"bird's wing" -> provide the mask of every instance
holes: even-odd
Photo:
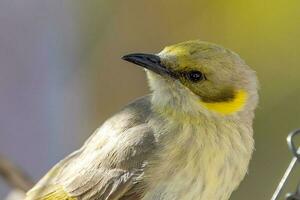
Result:
[[[143,172],[149,157],[155,148],[155,141],[153,132],[146,122],[151,111],[148,96],[138,100],[126,107],[120,112],[105,122],[87,141],[82,148],[72,154],[60,162],[41,179],[34,188],[28,192],[26,200],[33,200],[37,199],[42,200],[62,199],[66,200],[81,199],[90,200],[95,199],[104,200],[133,199],[137,200],[141,198],[144,189],[143,180]]]

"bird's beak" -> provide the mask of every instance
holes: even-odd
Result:
[[[135,53],[133,54],[129,54],[122,57],[122,59],[135,64],[152,71],[163,76],[167,76],[165,75],[175,78],[177,74],[168,69],[162,64],[161,59],[159,56],[152,54]]]

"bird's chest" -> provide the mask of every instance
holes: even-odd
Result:
[[[164,130],[171,130],[176,133],[164,138],[163,146],[159,153],[158,158],[153,165],[156,166],[148,173],[154,176],[149,179],[150,183],[150,189],[145,196],[143,200],[206,200],[227,200],[231,193],[240,182],[245,175],[252,150],[249,144],[249,148],[245,148],[243,138],[238,138],[232,139],[230,135],[236,130],[230,130],[223,127],[221,132],[218,126],[212,124],[208,124],[204,127],[192,125],[182,125],[178,127],[169,128]],[[235,143],[240,144],[235,146]]]

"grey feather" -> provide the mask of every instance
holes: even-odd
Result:
[[[142,182],[143,170],[147,163],[147,159],[151,153],[155,148],[155,143],[153,131],[147,124],[147,118],[151,113],[149,97],[145,97],[137,100],[127,106],[103,124],[85,143],[82,148],[69,156],[56,165],[32,190],[35,196],[44,196],[60,187],[73,197],[84,200],[86,199],[113,200],[122,198],[125,195],[127,200],[131,197],[137,198],[142,195]]]

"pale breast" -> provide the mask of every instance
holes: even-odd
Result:
[[[157,121],[154,126],[159,128],[159,130],[171,130],[173,133],[163,133],[160,137],[161,149],[157,159],[146,173],[152,176],[148,178],[149,184],[149,189],[142,200],[227,200],[232,192],[239,184],[246,173],[249,161],[252,153],[253,145],[252,133],[247,128],[243,128],[231,122],[224,122],[216,124],[208,121],[204,124],[182,123],[183,124],[168,122]]]

